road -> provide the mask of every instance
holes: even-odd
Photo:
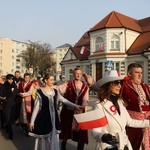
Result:
[[[5,130],[0,129],[0,150],[34,150],[34,141],[35,139],[31,137],[27,137],[25,134],[25,133],[20,126],[13,125],[14,136],[13,140],[9,140],[5,131]],[[89,137],[89,144],[85,146],[84,150],[94,150],[95,144],[96,146],[96,142],[91,136],[91,130],[88,131]],[[68,140],[67,146],[67,150],[76,150],[76,147],[77,143],[72,141],[73,140]],[[90,96],[90,98],[88,110],[89,112],[91,109],[91,107],[97,99],[96,96]]]

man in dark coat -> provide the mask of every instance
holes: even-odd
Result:
[[[2,86],[1,84],[0,91],[0,95],[1,97],[5,97],[5,99],[3,109],[4,122],[6,125],[6,130],[9,135],[9,139],[13,140],[13,134],[12,125],[14,121],[15,109],[15,100],[17,93],[17,87],[14,81],[14,76],[12,74],[8,74],[6,77],[6,80],[4,84]]]
[[[21,71],[15,71],[15,73],[14,80],[17,85],[20,84],[18,83],[23,81],[25,80],[21,77],[20,72]]]

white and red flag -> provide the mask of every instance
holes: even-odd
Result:
[[[102,42],[99,46],[99,50],[102,51],[103,49],[103,44]]]
[[[82,45],[80,52],[80,54],[85,54],[87,50],[87,48],[83,46]]]
[[[100,127],[106,126],[108,123],[107,119],[102,109],[95,109],[97,110],[93,110],[85,113],[79,114],[74,115],[74,116],[77,121],[79,125],[82,130],[86,130],[95,128]]]

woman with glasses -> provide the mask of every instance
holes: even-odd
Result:
[[[102,79],[101,79],[94,85],[97,87],[98,91],[98,96],[99,100],[96,104],[94,108],[95,109],[101,109],[104,113],[107,119],[108,124],[102,127],[92,129],[92,136],[96,139],[97,143],[96,150],[132,150],[131,144],[130,143],[126,134],[126,129],[125,131],[126,126],[135,127],[141,128],[150,126],[150,124],[149,120],[135,120],[131,118],[127,111],[121,98],[121,94],[120,91],[122,86],[122,82],[124,77],[119,76],[118,72],[116,70],[106,71]]]

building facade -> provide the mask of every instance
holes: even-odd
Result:
[[[27,46],[27,44],[22,42],[16,41],[9,38],[0,38],[0,76],[4,75],[4,76],[8,74],[9,73],[14,74],[16,70],[20,71],[22,75],[23,74],[28,71],[27,70],[25,67],[25,64],[21,57],[19,57],[19,54],[21,54],[21,52],[26,50]]]
[[[70,47],[66,55],[61,63],[65,70],[65,75],[69,81],[72,77],[71,72],[75,67],[79,67],[85,72],[91,75],[94,79],[96,81],[102,78],[102,74],[108,69],[117,70],[120,74],[125,76],[127,71],[127,66],[131,63],[135,62],[140,63],[143,67],[143,81],[150,84],[150,17],[138,20],[124,15],[119,13],[115,11],[113,11],[105,17],[99,22],[87,31],[76,44],[74,47]],[[81,48],[82,50],[84,46],[85,51],[81,53]]]
[[[66,44],[60,46],[56,48],[56,80],[59,80],[60,79],[60,75],[63,74],[64,74],[65,70],[64,67],[61,66],[61,62],[63,59],[66,53],[71,45],[66,43]]]

